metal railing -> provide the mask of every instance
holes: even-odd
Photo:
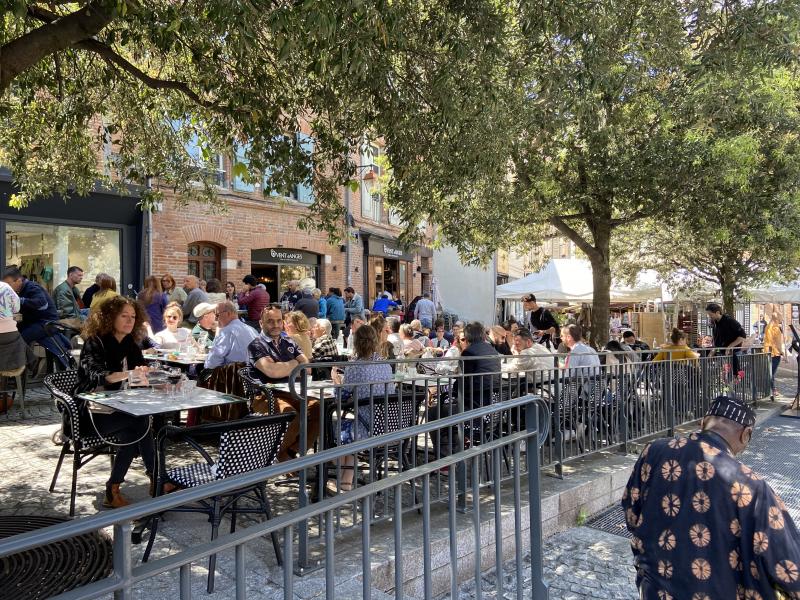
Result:
[[[516,511],[513,543],[516,549],[514,568],[518,581],[523,581],[528,570],[537,598],[546,598],[541,555],[541,523],[538,469],[536,461],[529,465],[526,490],[530,530],[522,531],[523,455],[540,444],[540,433],[546,437],[550,418],[545,405],[530,394],[526,396],[443,418],[439,422],[427,423],[369,438],[234,477],[138,503],[127,507],[5,539],[0,542],[0,558],[109,527],[113,528],[113,572],[108,578],[71,590],[56,597],[60,600],[100,598],[113,593],[116,599],[130,599],[138,584],[167,572],[175,572],[181,600],[191,598],[191,565],[224,550],[234,549],[235,598],[246,598],[247,544],[275,532],[283,535],[283,598],[294,599],[295,550],[300,541],[298,532],[303,524],[320,518],[323,523],[324,561],[327,599],[335,599],[336,548],[335,523],[338,512],[357,502],[364,516],[359,525],[362,551],[362,591],[364,599],[372,596],[371,529],[375,525],[371,515],[374,499],[379,495],[401,499],[404,486],[420,483],[423,544],[422,577],[426,597],[433,597],[433,571],[431,549],[431,516],[433,500],[429,492],[431,475],[448,469],[447,509],[450,514],[450,590],[456,595],[460,586],[455,520],[458,498],[468,499],[473,510],[475,577],[478,584],[485,565],[481,565],[481,496],[477,473],[480,456],[489,452],[498,470],[503,449],[511,449],[515,462],[512,493]],[[388,444],[398,444],[409,438],[428,435],[437,428],[466,428],[475,420],[490,420],[502,412],[525,407],[528,421],[523,430],[486,442],[482,447],[472,447],[289,512],[173,554],[136,565],[132,555],[131,540],[132,523],[186,504],[225,494],[285,475],[289,472],[319,469],[328,461],[338,461],[348,455],[365,453]],[[397,599],[404,597],[403,536],[408,532],[401,501],[394,501],[394,594]],[[498,587],[502,594],[504,564],[501,503],[502,493],[499,477],[495,477],[492,492],[494,503],[493,519],[496,533],[496,557]],[[526,544],[531,550],[531,564],[526,568],[521,549]],[[472,470],[472,488],[463,486],[464,474]]]
[[[433,590],[430,549],[432,511],[445,510],[449,516],[451,590],[457,593],[456,514],[473,511],[476,565],[473,573],[480,589],[481,496],[494,499],[496,562],[503,569],[500,499],[505,485],[512,491],[515,511],[516,574],[521,582],[523,533],[520,524],[523,479],[527,476],[531,530],[530,539],[534,589],[546,594],[541,577],[541,522],[538,481],[541,467],[551,468],[561,477],[563,464],[578,457],[605,450],[628,450],[628,444],[667,433],[702,416],[713,398],[723,392],[754,403],[770,394],[769,356],[758,351],[712,355],[707,351],[697,360],[648,361],[645,353],[604,353],[600,365],[576,367],[565,364],[564,357],[550,357],[552,368],[535,368],[510,356],[373,361],[369,365],[383,370],[379,378],[346,371],[355,363],[343,361],[298,366],[285,384],[265,385],[264,391],[296,403],[300,425],[299,456],[288,462],[95,516],[0,541],[0,557],[106,527],[114,528],[114,576],[64,594],[63,598],[94,598],[113,592],[117,598],[127,598],[138,582],[177,569],[182,598],[189,598],[190,564],[226,549],[235,549],[236,598],[244,598],[245,544],[273,532],[283,532],[284,557],[283,574],[285,597],[292,597],[295,576],[314,568],[325,568],[328,598],[334,597],[335,547],[348,531],[361,536],[364,597],[370,597],[370,529],[384,523],[394,528],[395,597],[403,597],[402,534],[410,512],[422,514],[424,591],[429,598]],[[296,503],[271,519],[210,542],[138,566],[134,565],[130,544],[131,521],[291,473],[298,473]],[[348,463],[353,465],[354,490],[342,492]],[[336,385],[328,379],[331,367],[345,370],[344,381]],[[309,440],[309,417],[319,420],[320,434]],[[352,431],[353,442],[342,443],[342,432]]]
[[[398,415],[393,427],[404,428],[414,423],[440,423],[443,415],[458,414],[477,406],[502,405],[506,400],[532,393],[543,399],[551,412],[550,434],[544,439],[538,465],[552,469],[555,475],[563,478],[563,466],[571,460],[602,451],[628,451],[631,444],[661,435],[674,435],[675,428],[703,417],[712,398],[724,393],[754,403],[770,394],[768,356],[756,350],[729,355],[724,349],[705,349],[697,360],[649,360],[655,352],[631,352],[601,353],[601,366],[573,367],[564,364],[564,357],[551,356],[552,368],[521,369],[516,357],[463,357],[459,359],[422,359],[379,361],[391,367],[392,373],[360,385],[358,402],[346,393],[355,386],[347,383],[333,384],[325,370],[345,369],[353,363],[343,361],[300,366],[290,375],[288,385],[272,386],[274,394],[290,396],[300,413],[300,455],[312,451],[307,438],[307,424],[318,419],[321,430],[314,449],[317,453],[339,444],[343,423],[355,418],[357,406],[371,415]],[[525,412],[519,407],[499,411],[491,422],[469,423],[462,431],[449,430],[441,425],[418,437],[408,436],[401,445],[376,444],[360,458],[360,478],[364,485],[474,447],[480,447],[525,429]],[[308,471],[300,471],[298,501],[301,508],[324,495],[327,482],[334,482],[338,490],[342,479],[341,464],[320,466],[313,480]],[[298,573],[315,566],[314,551],[321,543],[326,524],[322,519],[299,525]],[[403,499],[404,511],[418,510],[423,492],[434,501],[448,501],[448,476],[432,472],[428,486],[414,481]],[[365,516],[354,503],[338,513],[334,526],[337,533],[358,527]],[[394,504],[377,497],[369,517],[374,524],[394,518]],[[478,475],[481,488],[494,485],[492,456],[485,454]],[[508,450],[501,453],[500,480],[511,480],[516,465]],[[459,510],[466,511],[463,497],[459,497]],[[468,484],[463,476],[459,489]]]

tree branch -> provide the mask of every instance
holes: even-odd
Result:
[[[574,229],[565,222],[561,216],[554,216],[549,218],[549,222],[564,235],[572,241],[588,256],[597,260],[602,258],[600,253]]]
[[[96,0],[76,11],[45,24],[3,45],[0,49],[0,95],[6,91],[14,79],[54,52],[66,49],[81,40],[92,37],[108,25],[115,17],[115,13],[106,8],[101,0]]]
[[[193,102],[205,108],[224,112],[225,108],[214,102],[206,100],[201,97],[184,82],[180,81],[155,78],[149,75],[114,51],[111,47],[95,39],[85,39],[74,44],[73,47],[93,52],[99,55],[108,63],[120,68],[153,89],[168,89],[177,91],[183,94]]]
[[[628,224],[632,222],[646,218],[652,214],[643,210],[638,210],[626,217],[622,217],[610,220],[611,227]]]

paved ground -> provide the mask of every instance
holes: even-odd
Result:
[[[626,538],[587,527],[576,527],[545,539],[543,554],[545,561],[545,579],[548,583],[550,600],[638,600],[638,595],[635,586],[635,576],[629,542]],[[800,451],[800,421],[781,417],[773,417],[758,427],[750,446],[740,459],[769,481],[775,491],[782,497],[794,519],[800,523],[800,465],[796,462]],[[482,583],[482,598],[498,599],[496,573],[492,571],[484,575]],[[508,562],[504,579],[505,591],[504,597],[516,597],[516,580],[509,575],[514,571],[514,564]],[[779,382],[779,390],[786,396],[793,398],[796,382],[788,378]],[[462,587],[459,600],[471,600],[476,597],[474,584],[470,583]],[[523,582],[524,596],[530,598],[530,578]]]

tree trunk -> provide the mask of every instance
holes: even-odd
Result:
[[[593,290],[592,321],[590,341],[595,346],[599,348],[604,346],[608,341],[609,334],[610,304],[611,270],[607,260],[599,259],[592,260]]]
[[[735,286],[732,282],[726,281],[721,281],[720,284],[722,296],[723,308],[724,312],[732,316],[735,314],[735,308],[734,304],[735,300]]]

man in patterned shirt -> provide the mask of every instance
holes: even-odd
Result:
[[[747,448],[756,418],[750,407],[737,399],[721,396],[713,401],[699,431],[688,436],[655,441],[645,448],[635,466],[622,499],[629,531],[633,534],[632,544],[640,597],[644,600],[769,600],[784,597],[800,599],[800,536],[783,502],[757,474],[733,457]]]

